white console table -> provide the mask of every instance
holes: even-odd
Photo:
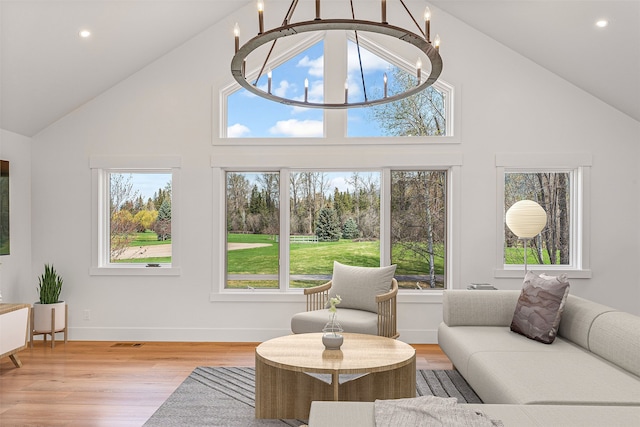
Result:
[[[9,357],[17,368],[21,367],[22,363],[16,353],[26,348],[29,335],[29,323],[31,306],[27,304],[18,304],[0,303],[0,358]]]

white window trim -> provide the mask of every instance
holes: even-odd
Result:
[[[172,156],[162,157],[126,157],[92,156],[90,160],[90,167],[92,175],[92,242],[90,275],[105,276],[177,276],[181,275],[180,260],[180,245],[181,235],[179,227],[180,221],[180,178],[181,158]],[[136,265],[129,264],[119,265],[108,263],[108,229],[105,225],[108,217],[108,208],[105,202],[108,189],[107,174],[112,171],[141,172],[166,171],[170,170],[172,175],[172,259],[171,266],[148,268],[144,264]]]
[[[459,94],[454,90],[454,86],[440,79],[432,86],[443,93],[445,98],[446,136],[404,137],[347,137],[347,110],[323,110],[324,133],[323,137],[303,138],[272,138],[266,137],[227,138],[227,97],[241,88],[239,84],[230,78],[217,92],[214,85],[212,97],[213,104],[212,109],[213,118],[212,124],[218,122],[218,129],[212,129],[212,145],[228,146],[253,145],[265,146],[270,144],[293,146],[321,141],[322,145],[385,145],[402,140],[402,144],[414,145],[451,144],[460,143],[460,139],[457,135],[454,117],[459,115],[456,109]],[[325,66],[325,80],[339,78],[342,82],[347,71],[347,48],[346,39],[351,36],[339,35],[334,32],[327,32],[306,38],[272,60],[276,67],[320,41],[323,40],[325,44],[325,52],[330,50],[336,60],[332,67]],[[360,42],[366,49],[408,72],[413,72],[415,65],[365,37],[360,36]],[[340,88],[340,94],[325,94],[326,99],[343,96],[342,86],[325,84],[325,88],[334,87]],[[246,72],[251,79],[257,77],[259,68]],[[332,121],[332,127],[327,126],[328,121]]]
[[[571,172],[574,178],[571,184],[571,263],[567,265],[537,265],[529,267],[539,273],[557,274],[566,273],[569,278],[591,278],[590,259],[590,195],[592,156],[588,153],[496,153],[496,176],[497,180],[496,195],[496,268],[493,273],[495,278],[522,278],[524,273],[524,264],[504,265],[504,228],[505,224],[504,193],[505,172],[558,172],[562,171]]]
[[[302,155],[296,156],[296,167],[283,165],[283,160],[289,151],[288,147],[272,147],[263,151],[255,150],[248,152],[240,147],[227,147],[211,157],[214,214],[212,258],[212,283],[209,301],[278,302],[299,302],[302,295],[302,289],[283,286],[279,289],[257,290],[235,289],[226,289],[226,219],[225,221],[226,171],[280,171],[286,175],[291,170],[309,169],[326,170],[381,170],[381,197],[390,198],[390,170],[427,170],[432,169],[447,170],[447,210],[447,264],[446,269],[447,289],[455,289],[454,284],[459,282],[460,274],[460,263],[454,261],[460,258],[460,237],[459,228],[461,199],[460,195],[462,155],[458,153],[432,153],[428,155],[428,164],[422,163],[424,157],[407,155],[401,147],[378,158],[383,159],[384,165],[368,158],[360,159],[352,155],[336,153],[335,159],[345,159],[345,164],[319,165],[315,157]],[[398,303],[440,303],[442,298],[442,290],[406,291],[398,294]],[[389,230],[390,224],[388,216],[381,212],[381,259],[384,266],[390,263],[390,255],[384,245],[388,245],[390,240]],[[288,224],[287,222],[289,203],[281,196],[280,212],[281,216],[281,232],[280,241],[288,237]],[[288,260],[289,255],[284,245],[280,245],[280,280],[283,284],[288,274],[284,260]],[[361,150],[359,147],[342,147],[339,151]],[[283,174],[280,179],[283,186]]]

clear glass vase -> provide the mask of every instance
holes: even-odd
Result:
[[[343,330],[341,326],[337,320],[337,312],[332,312],[330,318],[331,319],[327,323],[323,329],[323,335],[322,340],[324,345],[327,350],[339,350],[343,342],[343,336],[342,334]]]

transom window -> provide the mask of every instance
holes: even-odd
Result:
[[[347,95],[350,102],[365,101],[365,92],[368,100],[382,97],[384,90],[384,75],[388,78],[387,91],[389,97],[416,84],[415,67],[415,58],[401,58],[364,36],[360,36],[360,58],[351,33],[342,37],[326,38],[312,44],[304,39],[297,45],[284,52],[274,53],[273,67],[264,69],[259,77],[261,65],[246,73],[255,76],[257,87],[277,95],[312,102],[319,102],[325,99],[341,100]],[[344,128],[343,137],[381,137],[452,136],[452,109],[453,88],[439,79],[434,85],[411,97],[398,101],[373,107],[355,108],[331,111],[332,122],[340,115]],[[222,90],[221,136],[228,138],[321,138],[327,136],[327,112],[320,109],[294,107],[267,100],[250,93],[234,82]],[[332,90],[345,90],[339,93],[327,93],[329,85],[324,85],[326,70],[334,80],[339,73],[345,81],[346,90],[340,85],[331,85]],[[359,60],[363,62],[364,75],[360,75]],[[326,56],[325,49],[332,53]]]

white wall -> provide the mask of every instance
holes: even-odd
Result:
[[[70,339],[117,340],[256,341],[288,333],[290,315],[304,308],[302,296],[282,298],[272,302],[216,300],[219,246],[224,239],[217,230],[220,208],[210,162],[224,163],[243,155],[280,152],[284,163],[296,161],[296,155],[314,156],[320,164],[330,162],[334,154],[325,147],[309,145],[302,150],[279,147],[212,146],[219,132],[217,92],[232,81],[229,68],[233,45],[230,30],[235,22],[252,15],[253,4],[177,49],[36,135],[32,141],[32,275],[35,279],[45,262],[53,262],[66,281],[62,295],[70,307]],[[458,259],[451,260],[459,272],[453,287],[464,287],[471,282],[490,282],[503,289],[518,289],[522,280],[493,278],[495,265],[496,183],[495,154],[499,152],[588,153],[592,155],[591,255],[592,279],[572,279],[571,292],[640,315],[640,286],[633,267],[640,254],[639,238],[629,238],[639,215],[637,171],[640,124],[460,22],[440,12],[437,31],[443,36],[444,80],[456,86],[456,134],[451,144],[397,145],[343,147],[336,150],[367,152],[368,161],[384,163],[386,152],[404,152],[408,158],[427,160],[434,152],[462,155]],[[182,275],[178,277],[136,277],[90,276],[91,226],[91,177],[89,162],[90,156],[167,155],[182,157]],[[403,298],[398,310],[401,339],[411,342],[435,342],[435,330],[442,317],[438,294],[412,303]],[[84,309],[91,309],[91,320],[83,320]],[[36,298],[34,292],[20,295],[28,300]]]
[[[10,255],[0,256],[0,290],[4,302],[26,302],[30,303],[36,300],[35,291],[37,284],[37,277],[32,275],[31,262],[31,142],[30,138],[0,129],[0,159],[10,161]]]

